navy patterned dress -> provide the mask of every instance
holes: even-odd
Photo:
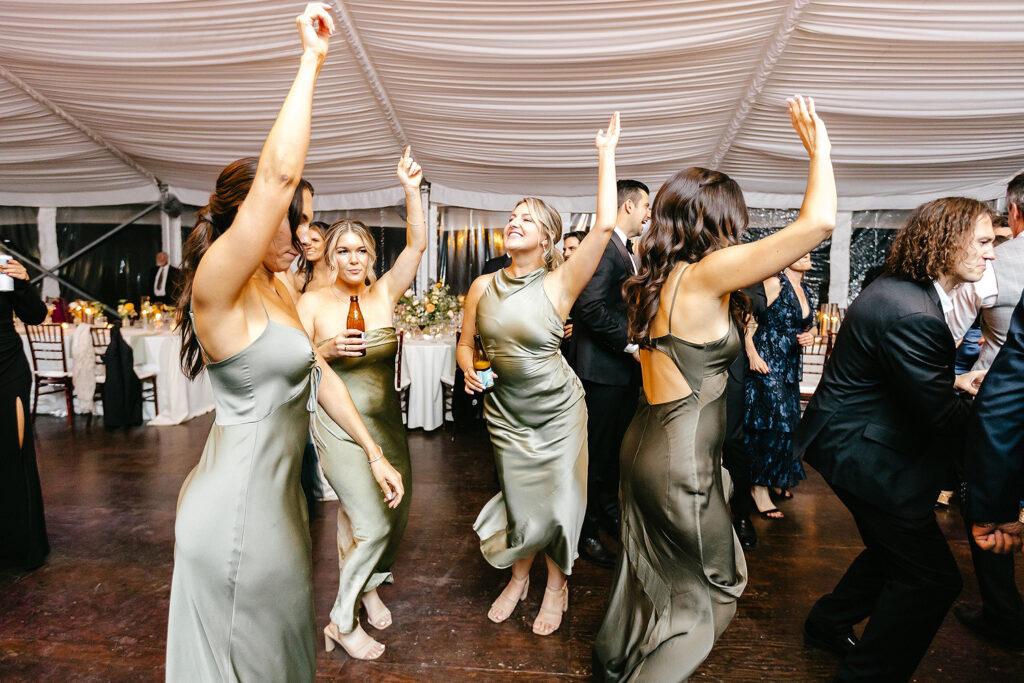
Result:
[[[806,477],[800,459],[791,452],[792,433],[800,420],[799,385],[802,373],[802,350],[796,336],[811,327],[813,312],[803,317],[799,300],[786,274],[779,274],[781,289],[779,295],[765,310],[759,319],[753,342],[758,353],[769,367],[768,375],[748,371],[745,385],[746,401],[745,428],[753,485],[791,488]]]

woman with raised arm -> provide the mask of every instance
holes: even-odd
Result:
[[[376,257],[373,236],[361,222],[344,219],[329,227],[324,260],[333,273],[331,285],[305,293],[297,305],[303,325],[332,369],[344,382],[373,438],[383,447],[405,484],[406,494],[400,506],[388,506],[380,498],[376,483],[364,465],[364,455],[355,440],[321,433],[316,440],[323,471],[339,498],[337,537],[340,560],[340,584],[329,623],[324,630],[326,647],[330,652],[338,642],[353,659],[376,659],[384,652],[384,645],[369,636],[359,624],[360,603],[366,608],[368,624],[379,630],[391,626],[392,616],[377,594],[378,585],[394,582],[390,570],[408,518],[411,477],[406,432],[395,387],[395,359],[399,341],[392,323],[395,305],[413,281],[426,246],[425,222],[419,187],[423,173],[406,148],[396,171],[405,191],[407,212],[407,244],[391,269],[378,280],[373,272]],[[348,311],[353,300],[359,304],[367,332],[347,328]],[[331,417],[321,410],[319,417],[334,431]]]
[[[309,205],[299,185],[309,140],[314,83],[326,55],[333,24],[327,4],[311,3],[297,19],[303,47],[299,71],[258,159],[236,160],[222,171],[208,206],[201,211],[186,248],[186,281],[179,303],[183,369],[192,379],[206,367],[214,390],[216,417],[198,466],[189,474],[179,494],[169,615],[166,676],[169,681],[257,680],[312,681],[314,676],[316,630],[313,611],[311,543],[299,475],[303,447],[318,398],[336,423],[360,443],[385,497],[397,506],[403,494],[400,474],[390,467],[359,416],[343,384],[312,350],[290,295],[274,274],[287,268],[296,254],[295,231]]]
[[[812,103],[797,97],[788,101],[792,122],[810,156],[810,170],[803,204],[796,222],[771,236],[746,245],[739,242],[749,218],[740,187],[724,173],[696,167],[682,170],[661,187],[652,205],[652,225],[641,239],[639,271],[623,287],[629,310],[629,337],[640,345],[643,390],[638,410],[623,441],[620,460],[621,538],[623,548],[606,613],[594,645],[599,678],[606,681],[685,680],[701,664],[735,613],[735,602],[746,584],[746,565],[728,512],[722,476],[721,451],[725,434],[725,388],[728,367],[739,352],[745,313],[737,291],[781,271],[829,237],[835,225],[837,199],[827,132]]]
[[[559,214],[538,198],[525,198],[515,206],[504,232],[504,244],[512,263],[502,270],[476,278],[466,297],[462,332],[456,360],[465,375],[467,394],[486,389],[474,368],[474,336],[479,334],[493,369],[495,384],[483,403],[502,491],[484,506],[474,525],[485,559],[496,568],[512,567],[512,577],[487,614],[496,624],[506,620],[527,593],[530,567],[537,552],[545,555],[547,578],[541,609],[532,626],[535,634],[546,636],[558,629],[569,602],[566,576],[571,573],[586,505],[587,458],[586,413],[582,385],[559,351],[566,316],[596,268],[614,227],[617,210],[614,153],[619,135],[618,112],[594,139],[599,152],[597,222],[568,261],[561,265],[561,255],[555,246],[562,234]]]

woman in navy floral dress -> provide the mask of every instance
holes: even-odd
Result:
[[[812,325],[813,315],[801,282],[804,274],[812,267],[809,253],[777,276],[764,281],[768,306],[758,320],[756,331],[747,330],[746,343],[751,372],[747,374],[745,429],[751,467],[752,495],[761,515],[769,519],[778,519],[784,516],[772,503],[769,487],[785,497],[791,497],[788,490],[806,477],[800,459],[792,453],[791,438],[800,418],[800,382],[802,371],[802,346],[810,344],[813,339]]]

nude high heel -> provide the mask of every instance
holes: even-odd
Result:
[[[549,635],[557,631],[561,624],[563,613],[567,611],[568,607],[568,586],[566,581],[560,589],[553,589],[549,587],[545,587],[546,592],[556,593],[560,594],[561,600],[560,608],[553,609],[541,607],[537,617],[534,622],[533,627],[533,632],[538,635],[545,636]],[[549,630],[541,627],[538,623],[542,617],[546,617],[546,621],[555,625]]]
[[[360,660],[374,660],[382,656],[385,646],[367,635],[368,641],[361,647],[354,651],[349,649],[340,639],[340,635],[336,632],[332,632],[331,627],[334,624],[328,624],[323,631],[325,639],[325,648],[328,653],[332,652],[335,648],[335,644],[340,645],[350,657]],[[381,649],[375,654],[373,653],[378,645]]]
[[[518,603],[525,600],[528,592],[529,584],[529,575],[523,581],[523,587],[517,599],[505,597],[504,590],[493,603],[488,613],[488,618],[495,623],[501,623],[508,619],[511,615]],[[498,610],[504,606],[508,606],[505,613]],[[513,576],[511,580],[517,583],[520,582]]]

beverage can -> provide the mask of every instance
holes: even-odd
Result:
[[[5,274],[0,274],[0,291],[13,291],[14,287],[14,280],[12,277]],[[0,254],[0,264],[7,264],[11,259],[10,255]]]

